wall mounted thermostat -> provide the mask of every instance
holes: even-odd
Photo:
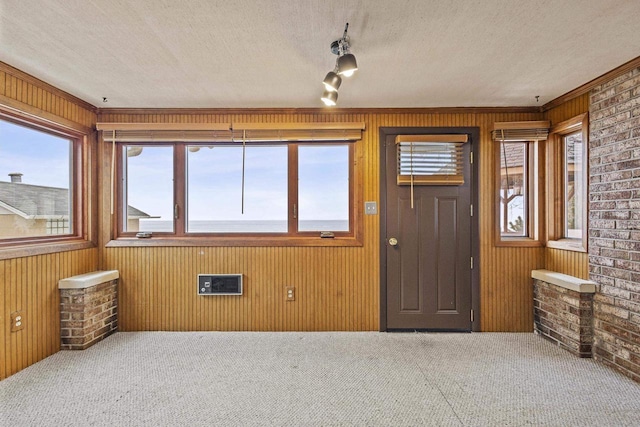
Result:
[[[198,274],[198,295],[242,295],[243,291],[242,280],[242,274]]]

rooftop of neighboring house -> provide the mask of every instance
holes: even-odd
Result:
[[[37,218],[44,219],[65,217],[69,215],[69,189],[29,184],[22,181],[22,174],[18,173],[10,173],[11,182],[0,181],[0,206],[24,218]],[[152,218],[150,215],[132,206],[128,206],[128,215],[130,219],[139,218]]]

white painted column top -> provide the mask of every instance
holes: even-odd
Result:
[[[532,270],[531,275],[532,278],[581,293],[595,293],[596,289],[596,282],[579,278],[572,276],[547,270]]]
[[[119,278],[119,270],[108,270],[106,271],[96,271],[66,278],[59,281],[59,289],[84,289]]]

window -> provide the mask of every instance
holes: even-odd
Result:
[[[588,183],[587,166],[587,115],[583,114],[558,124],[552,128],[549,140],[547,167],[549,171],[548,176],[548,246],[556,248],[578,251],[587,251],[587,232],[586,228],[587,208],[587,187]]]
[[[583,150],[582,131],[577,132],[562,136],[564,159],[563,158],[564,179],[564,183],[563,187],[565,204],[564,205],[564,216],[563,220],[564,226],[564,237],[574,239],[578,239],[582,237],[583,222],[584,219],[581,207],[585,205],[584,194],[585,182],[583,158]]]
[[[49,125],[44,125],[36,120],[29,120],[8,115],[0,115],[0,246],[9,246],[58,241],[78,240],[83,237],[83,222],[82,163],[84,136],[77,132],[55,128]]]
[[[130,232],[146,231],[151,232],[174,232],[172,217],[174,212],[173,165],[173,146],[122,146],[122,155],[124,159],[124,179],[127,184],[123,196],[124,202],[122,206],[124,207],[123,216],[126,215],[127,220],[123,225],[123,231]]]
[[[287,145],[266,145],[241,147],[236,145],[219,145],[201,146],[193,145],[187,147],[187,179],[186,183],[187,213],[187,233],[288,233],[288,204]]]
[[[356,234],[354,192],[354,144],[344,142],[318,143],[310,142],[280,143],[272,142],[234,142],[170,142],[141,144],[117,143],[119,160],[119,192],[120,208],[118,236],[131,239],[141,232],[151,232],[152,240],[182,239],[180,244],[200,241],[204,244],[241,244],[283,244],[282,239],[313,238],[316,244],[330,244],[335,240],[353,238]]]
[[[528,194],[530,178],[529,173],[531,169],[530,164],[532,142],[499,142],[500,155],[499,220],[501,237],[529,237],[531,229],[529,222],[532,216],[529,211],[530,204]]]
[[[541,246],[539,235],[540,207],[538,180],[541,172],[539,169],[540,141],[546,140],[548,132],[548,122],[503,122],[494,124],[493,136],[496,170],[495,187],[496,191],[495,214],[495,245],[500,246]]]
[[[303,145],[298,147],[298,231],[312,232],[317,231],[329,231],[348,232],[350,228],[350,201],[350,151],[348,145],[325,145],[321,146]]]

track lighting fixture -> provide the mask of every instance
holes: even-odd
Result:
[[[328,90],[323,93],[321,100],[325,103],[326,106],[335,106],[337,101],[338,95],[337,91],[328,91]]]
[[[323,82],[324,85],[326,90],[330,92],[334,92],[337,91],[342,81],[341,77],[337,74],[336,70],[332,71],[330,71],[326,76]]]
[[[338,74],[343,75],[349,77],[354,74],[354,72],[358,69],[355,57],[353,54],[349,53],[338,58]]]
[[[328,106],[336,105],[337,97],[337,91],[341,84],[342,80],[341,76],[350,77],[358,68],[355,56],[350,51],[349,37],[347,36],[348,24],[347,22],[343,35],[341,39],[334,41],[331,45],[331,52],[338,56],[334,70],[327,73],[323,81],[325,91],[321,99]]]

